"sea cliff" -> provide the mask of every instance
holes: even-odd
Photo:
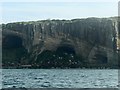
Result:
[[[120,32],[119,27],[119,22],[117,18],[85,18],[87,19],[83,19],[61,20],[43,20],[37,21],[23,22],[19,22],[4,24],[2,24],[2,59],[3,67],[10,68],[8,67],[23,68],[25,67],[30,68],[84,68],[82,67],[89,68],[96,68],[100,67],[111,68],[118,68],[119,53],[120,41],[119,36]]]

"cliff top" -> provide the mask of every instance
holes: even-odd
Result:
[[[70,19],[70,20],[67,20],[67,19],[62,19],[61,21],[60,19],[46,19],[46,20],[38,20],[38,21],[21,21],[21,22],[11,22],[6,24],[35,24],[36,23],[37,24],[37,23],[41,23],[41,22],[58,22],[58,21],[63,23],[72,23],[72,22],[77,22],[77,21],[86,21],[86,20],[89,21],[90,20],[90,21],[102,21],[102,20],[117,20],[118,19],[118,17],[108,17],[108,18],[88,17],[88,18],[76,18],[76,19]],[[120,17],[119,18],[120,18]],[[4,24],[4,23],[3,23]]]

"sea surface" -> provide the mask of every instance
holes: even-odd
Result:
[[[103,70],[95,69],[3,69],[2,72],[2,88],[13,88],[11,87],[20,88],[22,87],[27,88],[117,88],[118,86],[118,70],[116,69],[109,69]]]

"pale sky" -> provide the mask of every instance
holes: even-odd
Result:
[[[118,2],[3,2],[2,5],[2,11],[1,9],[2,15],[2,23],[16,22],[25,21],[33,21],[47,19],[72,19],[79,18],[96,17],[106,17],[117,16],[118,14]]]

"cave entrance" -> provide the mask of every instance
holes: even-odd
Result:
[[[22,39],[20,37],[12,35],[10,35],[6,36],[4,39],[3,37],[3,41],[2,44],[3,48],[18,48],[22,47]]]
[[[63,54],[71,54],[75,55],[75,50],[73,46],[67,45],[62,45],[64,46],[59,46],[56,51],[56,53]]]
[[[1,41],[3,41],[2,44],[3,48],[2,46],[3,50],[2,48],[2,63],[6,66],[16,66],[20,64],[22,61],[23,63],[23,56],[25,58],[27,55],[27,51],[23,45],[22,44],[23,42],[21,37],[14,35],[8,35],[2,38],[4,39]]]
[[[95,56],[98,63],[101,64],[107,64],[108,62],[108,60],[107,55],[96,54]]]
[[[83,57],[79,55],[79,56],[77,55],[73,46],[69,45],[61,45],[55,50],[57,51],[53,51],[47,50],[43,51],[42,53],[38,55],[37,60],[34,62],[39,63],[40,67],[45,68],[74,68],[81,67],[84,63],[84,59]]]

